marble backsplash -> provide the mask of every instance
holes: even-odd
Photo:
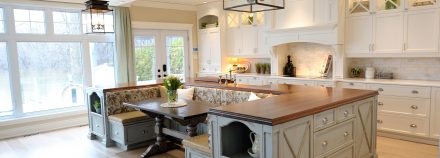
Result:
[[[395,80],[396,79],[421,80],[440,80],[440,58],[354,58],[349,60],[347,64],[349,69],[353,67],[357,67],[357,66],[365,68],[365,67],[370,66],[376,68],[376,72],[393,72]]]
[[[289,44],[289,53],[292,57],[294,66],[297,68],[297,76],[306,77],[320,77],[321,75],[322,68],[328,56],[328,55],[332,54],[332,48],[329,46],[319,44],[311,43],[291,43],[293,44]]]

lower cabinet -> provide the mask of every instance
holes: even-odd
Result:
[[[126,146],[138,143],[143,142],[154,139],[155,135],[154,130],[154,121],[150,121],[140,122],[136,122],[132,124],[124,125],[118,122],[110,121],[110,126],[109,124],[110,132],[110,138],[114,141]]]
[[[430,130],[430,135],[432,138],[439,139],[440,135],[440,88],[433,88],[432,91],[432,103],[430,112],[430,126],[431,132]]]
[[[369,99],[357,102],[354,108],[356,112],[355,125],[354,133],[355,135],[355,141],[354,145],[355,155],[356,158],[367,158],[376,157],[376,133],[377,125],[376,127],[377,102],[377,98]]]

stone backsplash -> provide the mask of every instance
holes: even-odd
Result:
[[[289,53],[293,58],[293,63],[294,65],[297,69],[297,76],[306,77],[320,77],[321,75],[322,68],[328,56],[328,55],[332,54],[332,48],[329,46],[319,44],[309,43],[291,43],[293,44],[289,44]]]
[[[375,68],[377,72],[390,72],[394,73],[394,78],[397,79],[420,80],[440,80],[440,58],[352,58],[354,59],[349,59],[347,64],[349,69],[359,66],[364,68],[368,66],[371,66]]]

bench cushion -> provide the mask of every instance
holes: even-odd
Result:
[[[209,148],[208,134],[203,134],[205,135],[201,135],[193,137],[188,138],[183,140],[182,143],[185,148],[190,148],[196,150],[201,151],[205,153],[211,154],[211,150]]]
[[[149,117],[145,114],[143,112],[137,111],[131,111],[133,112],[128,112],[112,115],[109,116],[109,120],[110,120],[124,124],[130,123],[138,121],[145,120],[149,119],[151,117]]]

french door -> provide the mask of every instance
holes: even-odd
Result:
[[[171,75],[183,78],[187,77],[189,73],[188,59],[189,55],[188,42],[188,31],[153,30],[134,30],[135,66],[136,77],[138,82],[160,79]]]

